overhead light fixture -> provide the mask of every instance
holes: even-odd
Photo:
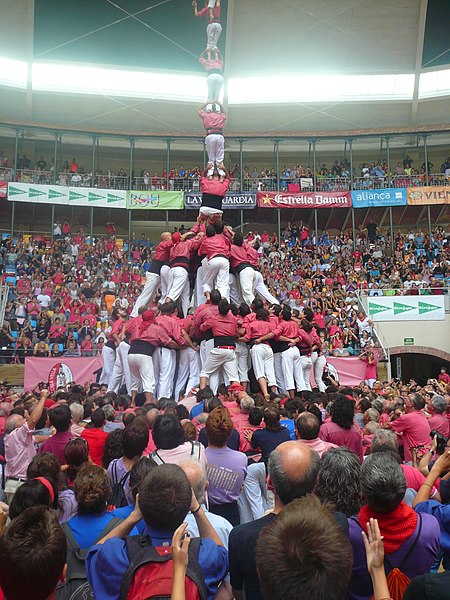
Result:
[[[414,87],[414,74],[384,75],[322,75],[311,75],[235,78],[229,80],[229,104],[271,104],[302,102],[357,101],[396,100],[408,100],[412,99]]]
[[[0,56],[0,85],[19,88],[26,88],[27,84],[28,66],[27,62]]]

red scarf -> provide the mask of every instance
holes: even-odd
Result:
[[[363,530],[367,532],[366,523],[372,518],[377,518],[379,525],[381,534],[384,538],[384,547],[386,554],[391,554],[398,550],[403,543],[413,534],[416,528],[418,517],[417,513],[403,501],[394,511],[386,514],[378,513],[366,505],[362,507],[358,515],[358,520]]]

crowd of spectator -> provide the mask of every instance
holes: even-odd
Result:
[[[54,224],[54,242],[14,242],[6,235],[2,242],[0,257],[1,278],[8,288],[8,300],[0,335],[0,361],[23,363],[27,356],[99,356],[115,321],[123,314],[130,314],[135,301],[141,292],[145,274],[151,266],[153,244],[144,235],[125,243],[116,239],[114,223],[107,223],[107,237],[95,239],[91,246],[83,230],[72,232],[68,221]],[[358,294],[376,295],[401,293],[414,294],[446,294],[449,281],[450,249],[447,232],[440,227],[433,231],[432,239],[421,230],[395,233],[393,252],[389,233],[383,235],[374,223],[368,223],[365,229],[358,231],[354,241],[350,231],[334,235],[325,230],[316,241],[315,233],[302,224],[289,223],[282,232],[281,241],[274,233],[250,231],[245,239],[257,249],[260,256],[260,268],[269,290],[280,302],[288,304],[297,316],[307,306],[314,312],[314,323],[322,342],[323,355],[346,357],[380,349],[373,331],[373,323],[361,311]]]
[[[448,537],[450,490],[450,377],[443,368],[438,379],[430,379],[422,386],[412,379],[407,385],[398,381],[379,382],[371,389],[363,382],[354,388],[329,385],[325,392],[305,391],[289,400],[273,393],[267,401],[261,394],[248,394],[241,385],[220,386],[215,396],[210,388],[188,392],[178,403],[169,397],[147,402],[141,393],[132,405],[129,397],[109,392],[104,384],[72,382],[50,394],[45,384],[19,395],[3,385],[0,389],[0,468],[3,472],[0,489],[0,596],[10,600],[66,598],[92,594],[99,600],[160,596],[180,600],[190,597],[261,600],[304,597],[314,600],[371,599],[442,600],[448,597],[448,571],[436,574],[440,563],[445,570],[450,564],[450,546]]]
[[[337,160],[330,166],[325,163],[318,163],[315,175],[313,168],[298,164],[291,166],[284,164],[278,174],[275,168],[243,166],[241,186],[241,169],[237,163],[230,170],[232,181],[230,190],[239,191],[242,187],[246,191],[262,191],[289,190],[296,191],[313,189],[315,176],[316,189],[322,191],[349,190],[352,177],[354,189],[369,189],[389,187],[389,178],[393,187],[423,186],[428,175],[430,185],[448,185],[450,174],[450,156],[438,167],[431,162],[413,166],[414,160],[407,154],[403,160],[391,163],[389,172],[387,160],[383,158],[377,161],[365,162],[353,166],[353,173],[348,159]],[[124,168],[100,170],[87,169],[74,158],[70,161],[65,161],[60,169],[55,170],[54,160],[46,161],[43,156],[34,164],[24,155],[17,160],[16,181],[37,184],[53,184],[78,187],[97,187],[103,189],[130,189],[130,176]],[[165,167],[159,172],[151,172],[145,168],[131,172],[131,188],[138,190],[172,190],[199,191],[200,187],[201,167],[197,166],[181,166],[171,168],[168,172]],[[3,151],[0,151],[0,179],[13,180],[14,171]]]

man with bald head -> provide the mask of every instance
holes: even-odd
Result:
[[[330,442],[325,442],[319,438],[320,422],[317,416],[308,412],[302,412],[295,421],[297,439],[319,454],[320,457],[331,448],[335,448],[339,446]]]
[[[296,498],[300,498],[312,492],[316,482],[320,464],[319,455],[302,442],[296,441],[288,441],[279,445],[270,455],[268,463],[268,471],[275,498],[274,508],[272,512],[257,520],[235,527],[230,534],[229,545],[229,555],[231,582],[236,599],[241,600],[244,596],[244,589],[246,600],[262,600],[256,566],[255,549],[259,534],[264,527],[275,520],[284,507]],[[344,517],[343,522],[348,523]]]
[[[198,502],[203,508],[205,515],[215,530],[224,545],[228,550],[229,537],[230,533],[233,528],[231,524],[223,517],[215,514],[208,511],[205,502],[206,496],[206,492],[208,485],[207,476],[205,468],[197,460],[187,460],[178,465],[183,469],[190,483],[195,496]],[[188,524],[188,529],[191,537],[199,537],[198,527],[194,516],[190,511],[184,519]]]
[[[144,451],[144,455],[147,455],[156,450],[156,446],[153,440],[152,432],[156,421],[159,415],[159,410],[155,408],[152,408],[147,411],[146,418],[146,423],[149,430],[149,441],[146,450]]]
[[[171,235],[168,231],[161,234],[161,241],[156,247],[154,255],[149,269],[146,275],[146,282],[143,289],[134,306],[131,315],[132,318],[137,317],[140,306],[145,306],[150,303],[161,281],[161,269],[169,264],[169,258],[170,250],[173,245],[171,239]]]

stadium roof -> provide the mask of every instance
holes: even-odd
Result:
[[[378,0],[278,0],[222,0],[225,18],[221,45],[225,59],[227,87],[224,100],[229,110],[227,133],[267,133],[342,132],[391,128],[395,131],[429,125],[449,125],[450,64],[450,3],[446,0]],[[0,119],[115,131],[192,134],[200,131],[194,108],[204,93],[204,77],[195,59],[204,46],[204,22],[193,18],[190,0],[88,0],[73,2],[66,0],[17,0],[2,11],[0,30],[0,59],[17,60],[0,70]],[[158,98],[157,85],[163,85],[170,100]],[[89,93],[98,85],[100,93]]]

